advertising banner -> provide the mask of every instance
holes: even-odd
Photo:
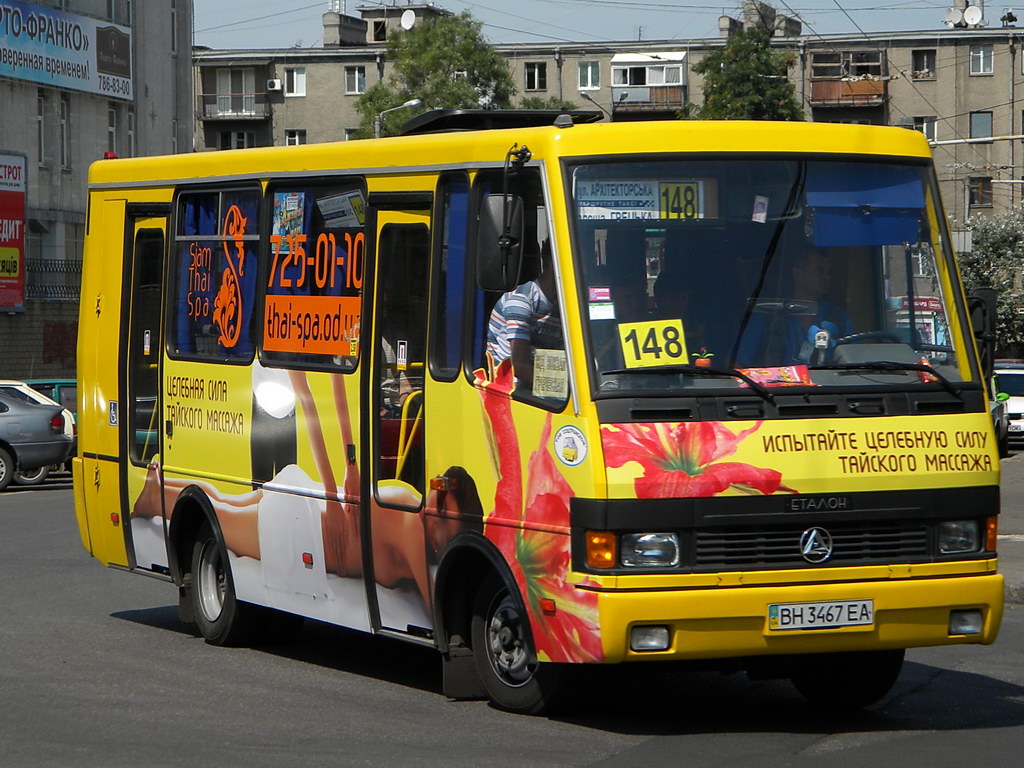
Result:
[[[24,154],[0,152],[0,311],[22,311],[24,307],[25,281],[25,227],[26,221],[27,163]]]
[[[0,75],[47,85],[92,93],[115,99],[133,100],[131,61],[132,40],[130,28],[18,0],[0,0]]]

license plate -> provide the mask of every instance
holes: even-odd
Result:
[[[854,626],[873,626],[873,600],[849,600],[842,601],[772,604],[768,605],[768,628],[773,631],[832,629]]]

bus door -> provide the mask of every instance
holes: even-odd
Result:
[[[124,528],[130,567],[168,575],[168,557],[165,544],[166,524],[160,468],[161,446],[161,406],[159,396],[159,365],[163,347],[163,333],[161,317],[167,213],[148,209],[136,209],[129,204],[127,212],[130,241],[126,245],[127,282],[122,307],[127,316],[121,326],[128,330],[120,363],[119,407],[109,418],[119,420],[123,457],[121,491],[125,521]]]
[[[422,508],[425,494],[424,437],[426,331],[431,199],[430,193],[370,194],[368,231],[375,233],[373,287],[372,358],[363,382],[371,417],[365,420],[367,455],[369,489],[364,489],[363,498],[372,500],[363,510],[368,519],[370,562],[368,566],[368,595],[375,628],[429,638],[432,625]]]

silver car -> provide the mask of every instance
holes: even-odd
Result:
[[[72,440],[63,432],[65,423],[60,406],[28,403],[0,394],[0,490],[5,489],[13,480],[17,472],[24,472],[61,463],[67,458],[71,449]]]

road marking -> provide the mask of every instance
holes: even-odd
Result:
[[[996,536],[998,540],[1009,541],[1024,541],[1024,534],[1000,534]]]

